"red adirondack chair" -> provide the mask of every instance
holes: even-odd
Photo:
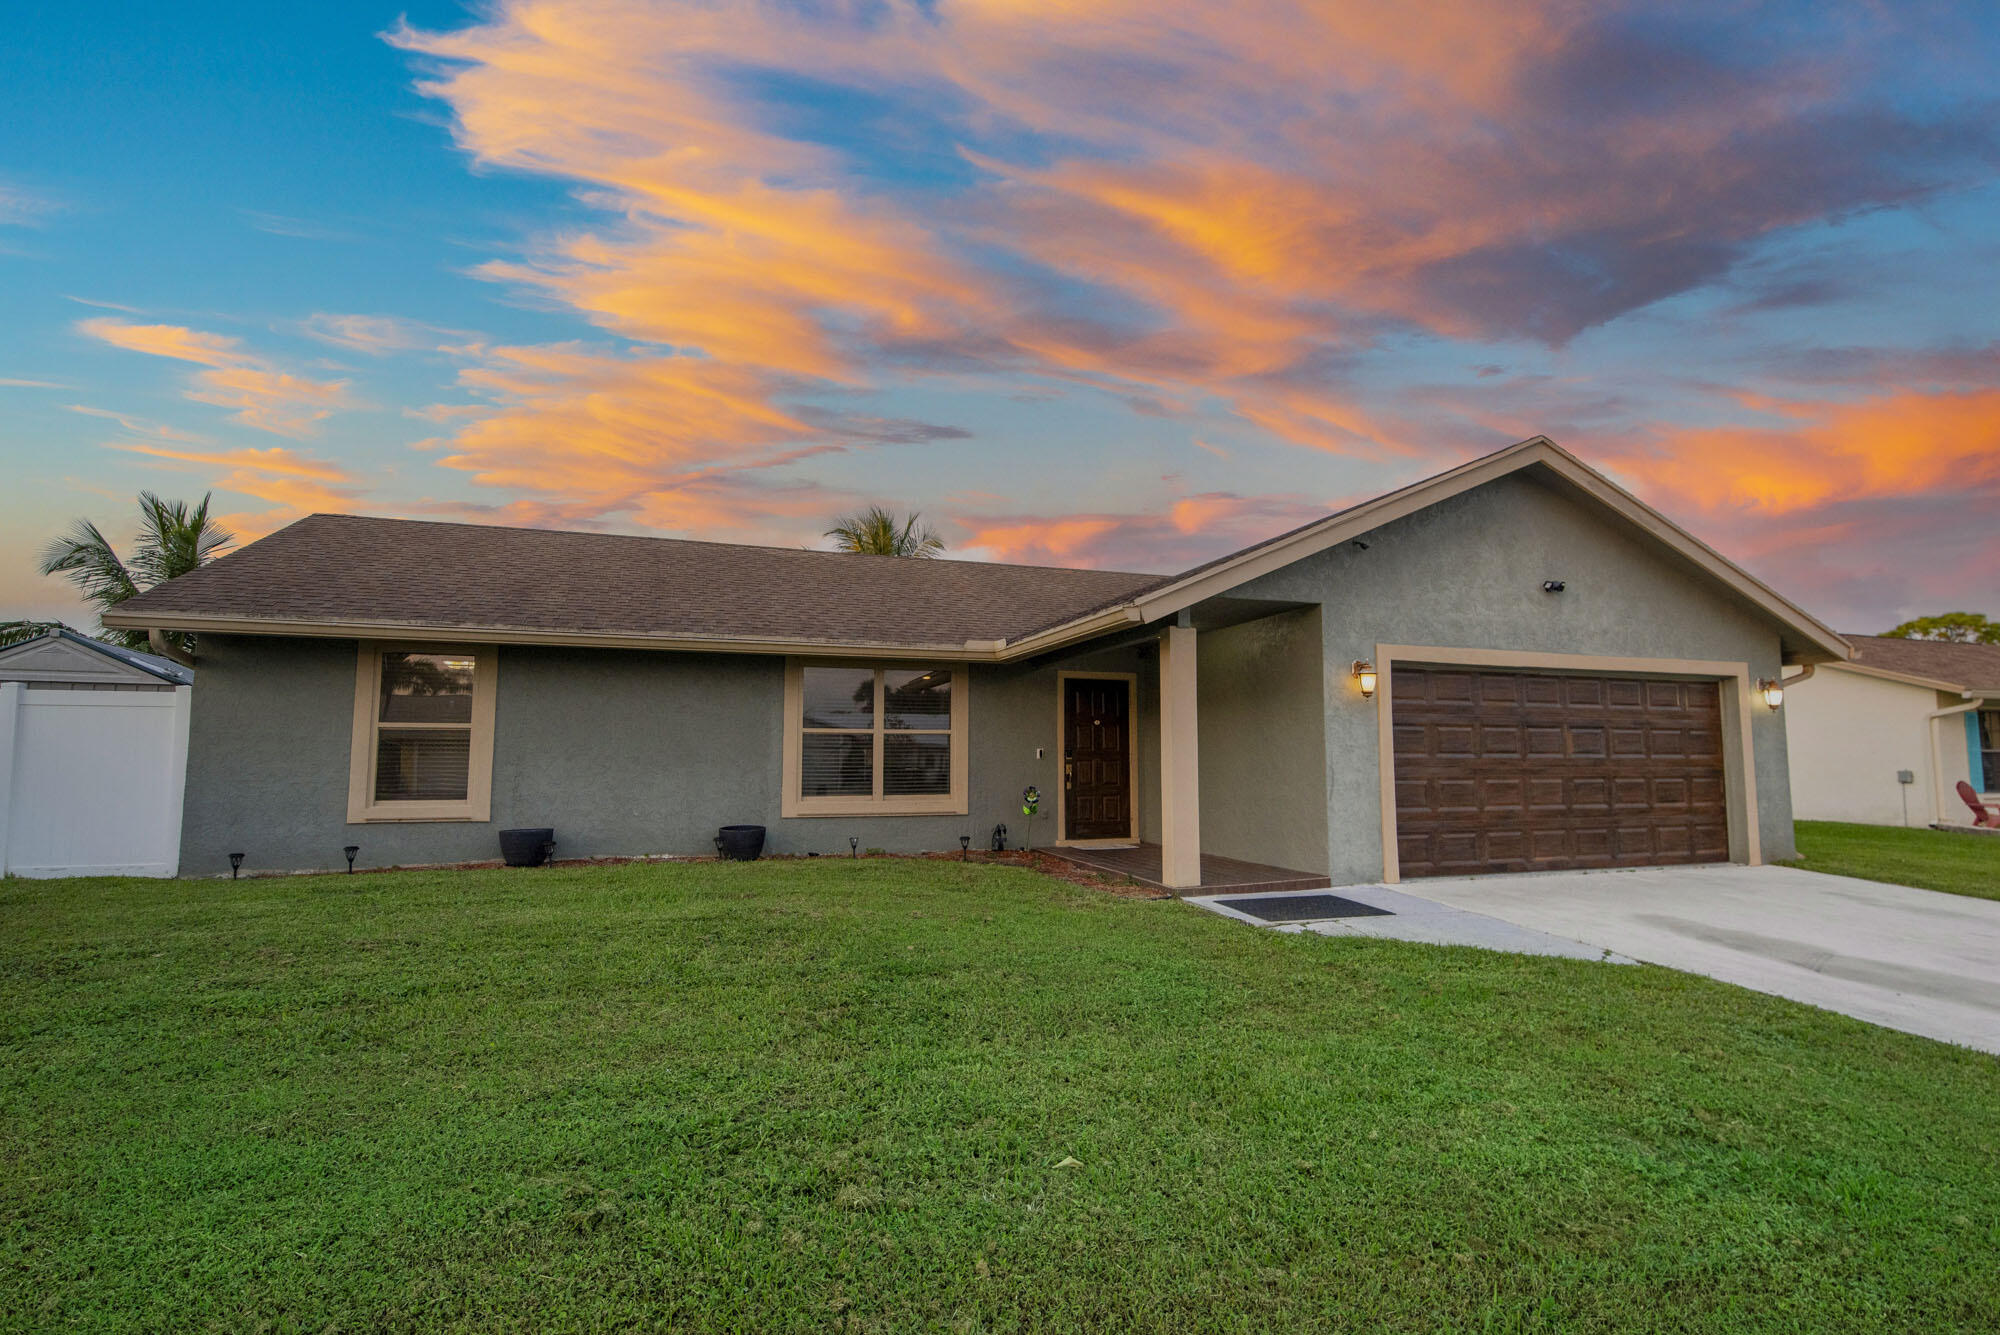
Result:
[[[1984,804],[1979,800],[1979,795],[1968,782],[1961,780],[1956,785],[1957,792],[1974,814],[1974,826],[1993,827],[2000,827],[2000,806]]]

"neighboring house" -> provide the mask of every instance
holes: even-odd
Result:
[[[1171,577],[325,515],[310,517],[118,607],[107,623],[200,635],[183,863],[191,873],[217,873],[236,850],[255,868],[339,867],[342,845],[360,844],[362,866],[493,858],[498,827],[554,826],[565,856],[706,852],[722,823],[765,824],[774,853],[952,850],[1004,823],[1020,843],[1024,786],[1045,794],[1035,843],[1158,842],[1167,884],[1195,886],[1203,851],[1359,882],[1427,875],[1789,857],[1793,850],[1784,725],[1756,692],[1784,666],[1846,659],[1838,635],[1542,437]]]
[[[1958,782],[1968,782],[1991,802],[2000,802],[2000,645],[1967,644],[1849,635],[1857,655],[1852,661],[1832,665],[1791,688],[1786,703],[1794,801],[1799,818],[1891,825],[1971,824],[1972,814],[1956,791]]]
[[[40,877],[103,874],[171,876],[177,873],[193,673],[179,664],[60,629],[0,650],[0,873]]]

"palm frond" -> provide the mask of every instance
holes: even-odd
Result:
[[[44,621],[22,619],[0,622],[0,647],[11,646],[67,627],[61,621]]]
[[[235,541],[232,535],[213,523],[208,514],[212,493],[205,494],[199,503],[191,507],[185,501],[166,501],[152,492],[141,491],[139,501],[142,521],[140,541],[132,562],[134,572],[147,587],[192,572]]]
[[[833,539],[836,550],[862,554],[925,558],[935,557],[947,546],[932,526],[922,525],[920,512],[913,512],[901,523],[892,512],[876,504],[856,514],[840,517],[824,535]]]
[[[132,572],[118,555],[109,541],[90,520],[79,519],[68,533],[53,540],[44,548],[39,568],[43,575],[64,575],[90,601],[102,608],[112,607],[136,595],[140,590]]]

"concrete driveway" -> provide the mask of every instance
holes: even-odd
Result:
[[[1808,1003],[1897,1029],[2000,1054],[2000,903],[1779,867],[1724,866],[1410,881],[1396,890],[1651,962]]]

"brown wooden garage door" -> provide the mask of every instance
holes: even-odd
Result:
[[[1391,684],[1398,857],[1403,877],[1679,864],[1728,860],[1728,836],[1718,683],[1674,680],[1529,674],[1485,669],[1395,668]]]

